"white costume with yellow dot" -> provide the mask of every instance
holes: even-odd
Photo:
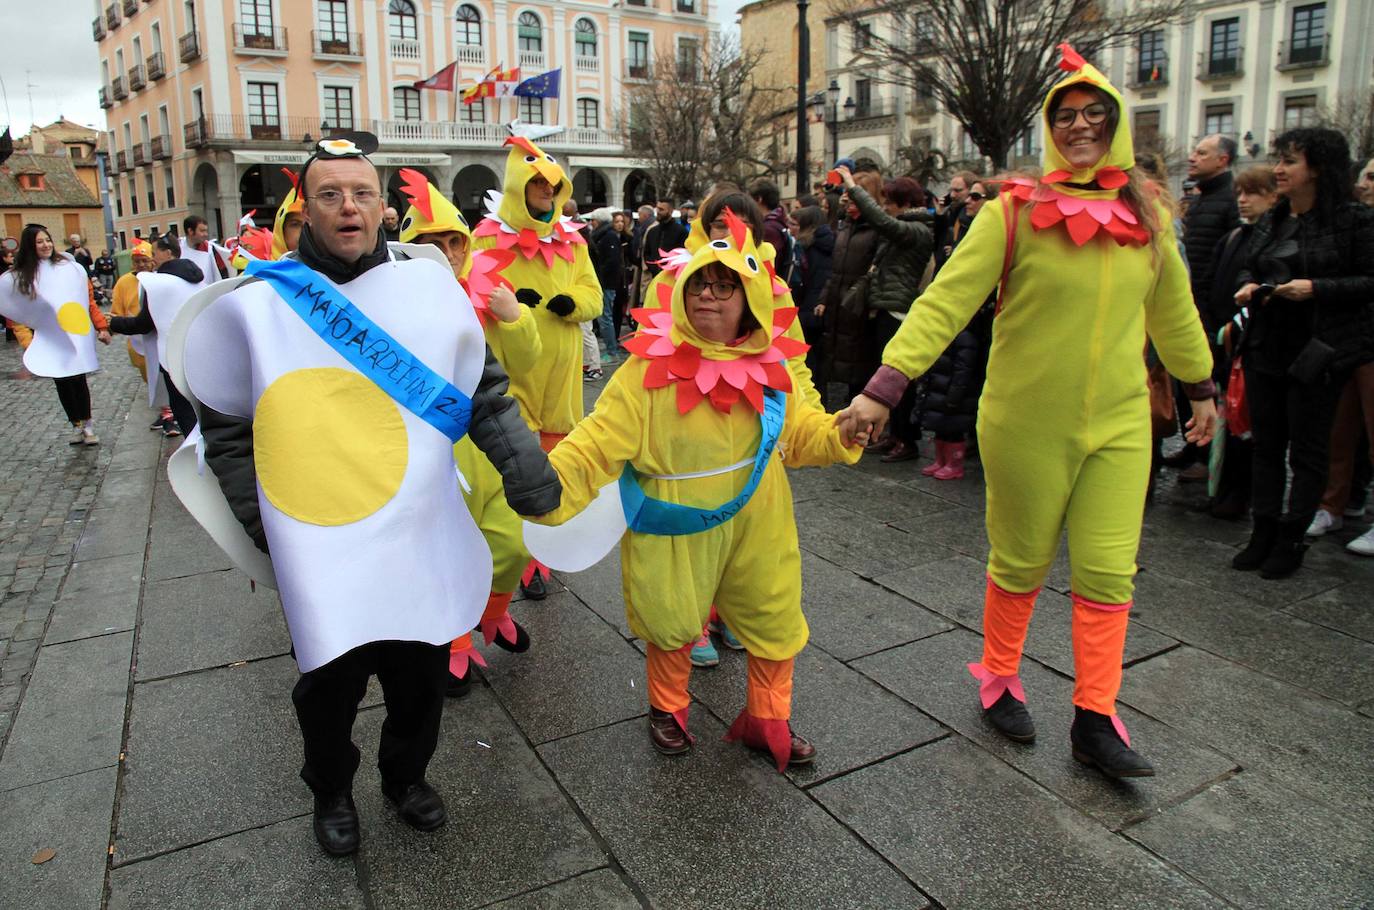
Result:
[[[359,645],[382,639],[446,643],[477,625],[491,581],[491,556],[454,483],[452,444],[441,432],[393,400],[326,343],[265,282],[250,281],[210,303],[187,326],[184,352],[185,378],[195,399],[216,410],[253,420],[253,449],[263,527],[301,671],[309,671]],[[337,289],[413,355],[470,397],[481,379],[485,355],[484,335],[468,300],[447,270],[428,259],[382,263]]]
[[[57,261],[40,261],[34,280],[35,297],[20,293],[14,284],[18,274],[12,270],[0,276],[0,315],[33,329],[33,340],[23,357],[24,366],[35,375],[57,378],[79,375],[99,371],[99,363],[95,348],[96,334],[89,312],[88,278],[83,268],[64,252]]]

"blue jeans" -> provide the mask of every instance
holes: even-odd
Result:
[[[615,331],[614,316],[614,307],[616,295],[616,289],[603,289],[603,313],[597,320],[597,325],[605,347],[605,353],[609,356],[614,356],[620,347]]]

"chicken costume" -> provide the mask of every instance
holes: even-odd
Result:
[[[289,251],[285,237],[285,227],[287,216],[293,214],[299,214],[303,216],[304,202],[299,193],[298,175],[286,168],[282,168],[282,172],[292,184],[292,188],[287,194],[279,206],[275,215],[272,230],[271,259],[276,260],[282,258]]]
[[[572,196],[572,184],[554,158],[523,137],[511,137],[502,193],[490,192],[487,204],[489,213],[474,230],[474,248],[508,250],[516,254],[502,273],[515,289],[534,292],[540,298],[531,305],[543,350],[532,370],[511,373],[511,394],[519,401],[523,417],[544,439],[546,449],[573,428],[583,415],[580,324],[601,315],[603,305],[602,294],[584,238],[575,222],[560,215],[563,204]],[[542,219],[527,211],[525,186],[538,175],[555,187],[552,212]],[[534,299],[532,295],[517,293],[524,303]]]
[[[472,253],[470,229],[458,209],[417,170],[401,169],[402,190],[411,202],[400,223],[399,241],[409,244],[424,234],[458,232],[468,240],[466,259],[458,270],[458,278],[477,312],[489,347],[508,375],[524,375],[536,367],[543,346],[532,309],[522,304],[519,318],[510,324],[499,319],[487,308],[487,296],[494,287],[510,285],[499,273],[515,259],[515,252],[493,249]],[[498,635],[512,648],[523,638],[509,614],[509,605],[530,556],[523,543],[521,520],[506,500],[500,473],[466,436],[454,444],[454,456],[461,478],[464,500],[491,551],[493,565],[491,591],[479,625],[487,644],[495,643]],[[470,661],[486,665],[467,632],[451,643],[450,673],[459,680],[466,678]]]
[[[136,271],[130,271],[119,277],[115,283],[112,293],[111,316],[136,316],[140,309],[139,285]],[[144,340],[142,336],[131,336],[126,341],[129,358],[142,377],[147,381],[147,365],[144,350]],[[130,250],[131,259],[136,257],[151,261],[152,257],[152,246],[145,240],[138,240]],[[150,389],[150,405],[154,403]]]
[[[1075,729],[1087,710],[1130,746],[1115,709],[1151,455],[1150,417],[1143,352],[1149,334],[1170,372],[1188,384],[1208,381],[1212,360],[1169,220],[1160,206],[1158,234],[1153,238],[1119,193],[1134,162],[1131,137],[1120,95],[1103,74],[1063,44],[1065,76],[1046,99],[1042,111],[1046,133],[1051,133],[1051,101],[1070,86],[1099,88],[1117,102],[1117,122],[1107,156],[1085,170],[1075,170],[1047,140],[1041,180],[1013,180],[999,199],[988,202],[932,285],[914,303],[909,317],[883,352],[883,365],[870,381],[864,395],[894,408],[909,381],[925,372],[1006,275],[978,417],[978,434],[987,483],[987,529],[990,542],[982,661],[968,666],[979,682],[983,709],[1024,711],[1019,665],[1030,614],[1067,524],[1072,573]],[[1017,735],[998,727],[1021,742],[1034,738],[1033,726]]]
[[[624,502],[620,548],[626,616],[633,633],[646,641],[651,707],[672,715],[683,732],[687,730],[689,654],[713,604],[749,652],[749,700],[727,736],[770,751],[781,770],[789,761],[792,663],[809,636],[801,605],[801,570],[792,500],[784,467],[856,462],[861,449],[844,447],[830,417],[793,393],[794,380],[784,360],[802,358],[806,346],[783,335],[796,310],[775,310],[773,280],[744,223],[730,213],[731,237],[701,245],[674,282],[657,285],[657,306],[633,312],[642,329],[625,343],[633,355],[613,376],[592,412],[549,455],[565,490],[561,507],[539,523],[560,524],[584,509],[610,483]],[[692,275],[715,262],[727,266],[743,281],[746,309],[760,325],[733,346],[707,340],[696,331],[685,314],[684,287]]]

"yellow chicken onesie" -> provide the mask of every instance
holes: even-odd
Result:
[[[592,412],[549,455],[565,490],[561,508],[538,521],[558,525],[584,509],[604,486],[618,480],[629,530],[620,542],[625,605],[631,631],[647,642],[651,738],[658,750],[672,755],[687,750],[689,652],[713,603],[749,653],[748,703],[727,736],[772,754],[779,767],[811,760],[815,749],[789,729],[792,665],[809,634],[801,608],[801,572],[792,499],[784,467],[857,461],[862,449],[845,446],[831,418],[796,395],[786,359],[802,357],[806,347],[783,335],[796,310],[775,310],[772,280],[745,224],[730,214],[731,236],[702,245],[673,282],[657,286],[657,307],[634,311],[641,330],[625,344],[634,355],[614,374]],[[746,333],[733,345],[709,341],[689,321],[683,292],[703,270],[718,263],[731,270],[743,286]]]
[[[299,196],[298,176],[288,168],[282,168],[283,174],[290,180],[292,187],[279,206],[274,217],[270,258],[276,261],[295,249],[295,240],[299,235],[299,223],[294,224],[295,234],[290,244],[287,239],[287,224],[289,216],[295,216],[294,220],[303,223],[304,200]]]
[[[1208,397],[1211,357],[1168,216],[1156,200],[1126,193],[1135,157],[1120,95],[1104,75],[1063,44],[1065,77],[1044,100],[1045,175],[1038,180],[1012,180],[1010,190],[986,204],[933,284],[916,301],[863,395],[894,408],[911,378],[920,377],[1003,279],[978,423],[978,436],[987,482],[987,530],[991,546],[985,604],[983,660],[968,667],[980,683],[980,699],[990,722],[1009,737],[1025,743],[1035,738],[1018,673],[1022,647],[1035,600],[1067,526],[1072,573],[1075,722],[1071,734],[1074,756],[1114,776],[1145,776],[1154,771],[1134,752],[1120,762],[1099,761],[1092,740],[1120,757],[1130,742],[1115,710],[1151,454],[1150,414],[1143,357],[1147,333],[1172,375],[1197,386],[1196,400]],[[1094,166],[1075,170],[1050,140],[1057,99],[1075,87],[1097,94],[1102,107],[1075,109],[1068,130],[1091,113],[1109,134],[1109,150]],[[1156,208],[1152,218],[1143,217],[1137,203]]]
[[[401,169],[402,189],[411,203],[401,220],[399,238],[402,243],[434,242],[446,251],[457,280],[463,285],[479,317],[489,347],[509,376],[524,375],[536,367],[543,347],[532,309],[520,303],[518,319],[507,323],[488,308],[487,299],[495,287],[510,288],[500,272],[515,260],[515,252],[492,249],[473,254],[470,230],[459,210],[417,170]],[[455,461],[462,476],[464,501],[492,552],[493,570],[491,592],[479,626],[486,642],[516,653],[529,649],[529,635],[509,615],[509,605],[529,556],[523,541],[521,520],[506,502],[501,474],[466,435],[454,445]],[[450,647],[450,694],[465,693],[471,661],[486,665],[468,633],[455,640]]]
[[[141,269],[136,268],[117,279],[113,289],[110,316],[136,316],[140,310],[139,286],[136,273]],[[151,267],[152,255],[151,245],[145,240],[138,240],[131,249],[131,259],[143,260],[133,264],[139,267]],[[146,357],[134,347],[131,337],[125,341],[130,361],[136,368],[147,382]]]
[[[517,253],[502,274],[517,289],[516,297],[532,309],[543,350],[532,370],[510,371],[511,393],[519,402],[522,416],[538,432],[547,451],[583,417],[580,324],[602,314],[602,294],[585,241],[575,222],[561,216],[562,205],[572,196],[572,185],[555,159],[524,137],[513,137],[505,143],[510,146],[502,192],[489,194],[488,213],[474,231],[474,248],[511,250]],[[541,218],[528,210],[526,200],[527,186],[540,177],[553,187],[552,209]]]

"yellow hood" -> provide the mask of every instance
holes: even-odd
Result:
[[[464,264],[459,275],[465,278],[471,266],[472,246],[472,234],[469,226],[455,205],[427,180],[423,173],[409,168],[401,168],[400,174],[404,181],[400,188],[411,204],[402,217],[400,224],[399,240],[404,243],[413,242],[418,235],[456,231],[466,236],[467,244]]]
[[[512,137],[505,142],[511,147],[505,169],[502,200],[497,214],[508,226],[517,230],[530,229],[540,237],[549,235],[560,217],[563,206],[572,195],[572,186],[558,162],[528,139],[521,137]],[[541,221],[529,213],[525,203],[525,186],[537,175],[542,176],[554,186],[553,217],[548,221]]]
[[[730,359],[738,356],[762,353],[770,347],[773,338],[774,310],[773,282],[762,251],[755,244],[747,224],[727,208],[724,215],[731,231],[729,238],[702,243],[672,285],[671,302],[674,342],[688,341],[710,359]],[[699,335],[688,318],[685,310],[684,291],[690,277],[714,262],[718,262],[735,272],[743,286],[746,306],[759,326],[740,344],[730,345],[708,340]]]
[[[1043,171],[1047,176],[1057,171],[1068,172],[1067,183],[1090,183],[1099,170],[1112,166],[1126,172],[1134,166],[1133,142],[1121,95],[1104,74],[1085,60],[1068,44],[1062,44],[1058,46],[1063,55],[1058,66],[1068,74],[1052,88],[1042,103],[1042,116],[1045,132],[1044,150],[1042,154]],[[1076,170],[1061,155],[1052,139],[1053,129],[1050,120],[1050,102],[1061,91],[1075,85],[1086,85],[1101,89],[1113,99],[1117,107],[1115,132],[1107,154],[1088,169]]]
[[[296,174],[287,168],[281,168],[292,184],[292,188],[283,200],[274,217],[272,235],[271,256],[273,260],[279,259],[288,252],[284,235],[284,227],[287,214],[302,212],[304,203],[299,194],[299,184]]]

